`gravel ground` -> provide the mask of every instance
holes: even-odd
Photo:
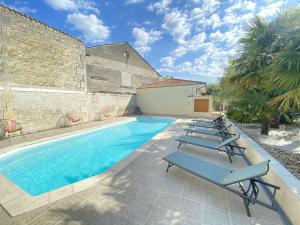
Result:
[[[268,136],[260,134],[260,124],[247,124],[237,123],[236,125],[247,134],[251,137],[258,143],[262,146],[275,158],[293,174],[300,180],[300,125],[288,125],[281,129],[270,129]]]

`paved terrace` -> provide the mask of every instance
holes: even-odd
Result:
[[[180,225],[222,225],[226,224],[237,225],[259,224],[264,225],[277,225],[282,224],[279,215],[275,212],[257,205],[251,207],[252,217],[247,217],[242,199],[225,190],[221,189],[178,168],[172,167],[166,174],[166,163],[161,158],[166,154],[177,150],[177,144],[174,140],[178,135],[182,134],[184,125],[188,120],[179,119],[176,124],[156,136],[149,147],[144,151],[140,151],[137,157],[115,175],[102,181],[93,187],[43,207],[12,218],[0,207],[0,225],[22,225],[26,224],[39,225],[51,224],[86,225]],[[220,165],[233,168],[238,168],[247,165],[241,157],[234,157],[234,163],[230,164],[226,155],[202,149],[204,151],[195,151],[193,147],[183,146],[182,150],[194,153],[201,157]],[[53,135],[53,130],[26,136],[26,140]],[[72,131],[80,128],[61,129],[60,133]],[[19,142],[18,137],[10,143]],[[2,146],[7,144],[2,141]],[[86,129],[90,125],[84,125]],[[98,122],[97,126],[102,125]]]

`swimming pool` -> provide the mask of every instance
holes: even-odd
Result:
[[[96,175],[102,173],[107,170],[134,151],[172,123],[175,119],[164,117],[139,117],[134,121],[128,122],[118,125],[92,131],[93,132],[84,133],[54,140],[49,142],[37,144],[20,148],[15,153],[0,156],[0,173],[31,195],[36,196]]]

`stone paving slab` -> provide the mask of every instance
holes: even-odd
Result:
[[[21,225],[27,224],[34,225],[54,224],[83,225],[188,225],[217,225],[221,224],[240,225],[254,224],[267,225],[271,224],[276,225],[282,224],[280,217],[276,212],[256,205],[250,207],[253,217],[247,217],[243,204],[242,199],[229,192],[188,173],[176,167],[172,167],[166,174],[166,163],[161,159],[164,155],[177,150],[175,138],[182,133],[185,120],[179,120],[173,126],[160,134],[151,145],[117,173],[108,179],[102,181],[89,188],[41,208],[29,212],[10,219],[0,213],[0,225],[16,224]],[[204,149],[195,151],[193,147],[185,146],[182,151],[192,152],[200,157],[230,168],[239,168],[246,165],[242,158],[234,158],[233,164],[228,163],[228,159],[224,156]]]

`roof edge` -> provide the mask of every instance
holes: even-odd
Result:
[[[144,86],[146,87],[140,86],[135,89],[143,89],[154,88],[158,88],[171,87],[186,86],[202,85],[206,85],[206,83],[202,82],[204,83],[192,84],[187,84],[173,85],[174,86],[169,85],[168,87],[168,85],[162,86],[152,87],[148,87]]]

